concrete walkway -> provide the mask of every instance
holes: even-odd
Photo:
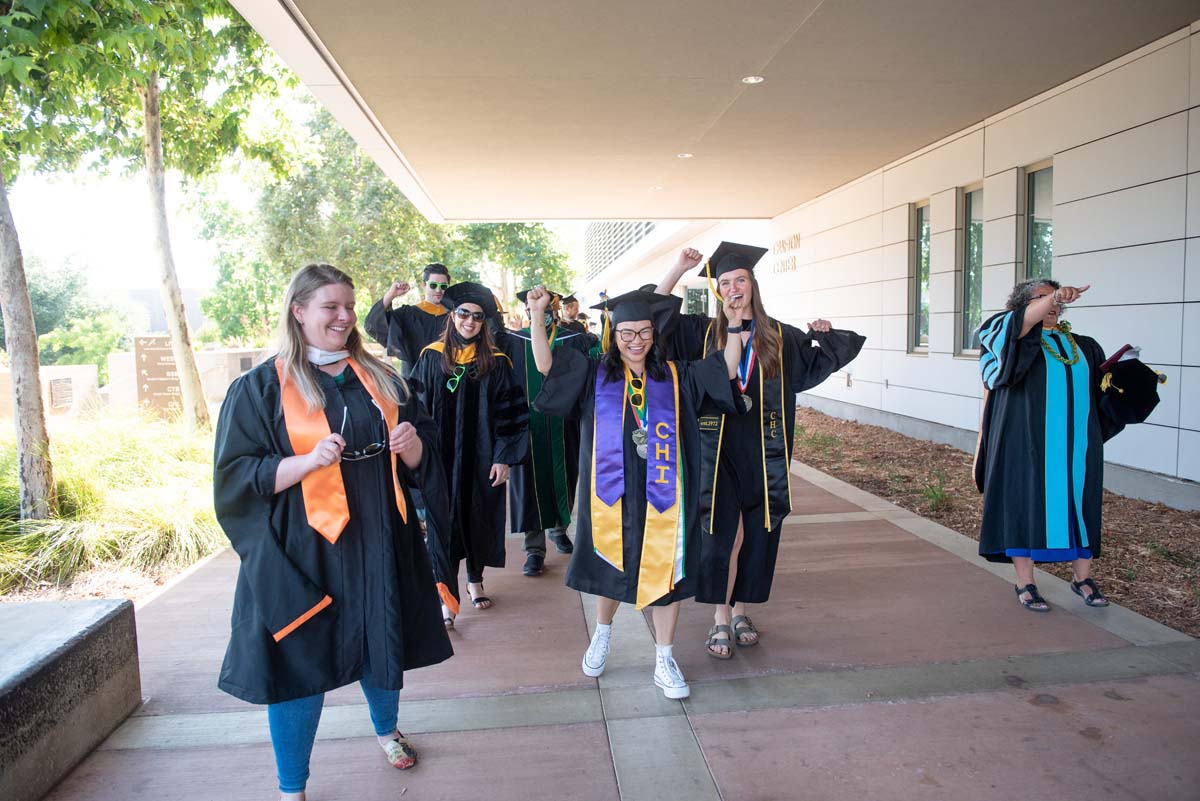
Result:
[[[1010,571],[978,560],[973,541],[800,464],[793,466],[794,514],[786,521],[771,604],[751,610],[763,642],[723,662],[706,657],[702,644],[712,616],[709,608],[687,602],[681,616],[675,653],[693,688],[688,702],[666,701],[651,683],[652,636],[644,617],[623,606],[614,627],[614,650],[603,678],[587,679],[578,666],[594,622],[594,603],[562,585],[567,558],[551,552],[544,577],[523,578],[520,540],[509,539],[509,568],[485,576],[495,607],[483,613],[464,608],[452,637],[457,655],[445,664],[407,674],[399,723],[421,752],[421,765],[404,774],[387,767],[372,735],[363,698],[355,686],[329,694],[314,754],[308,798],[313,801],[377,799],[647,801],[765,801],[769,799],[1146,799],[1200,799],[1200,643],[1122,608],[1088,609],[1063,582],[1042,573],[1037,582],[1055,611],[1037,616],[1017,606]],[[237,559],[225,551],[137,611],[144,705],[48,797],[54,801],[85,799],[272,799],[277,797],[264,709],[229,698],[214,687],[227,636]]]

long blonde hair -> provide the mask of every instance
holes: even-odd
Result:
[[[779,356],[782,349],[782,340],[779,332],[766,312],[761,299],[760,287],[752,271],[750,277],[752,287],[751,306],[755,325],[753,342],[757,360],[763,371],[764,378],[774,378],[779,373]],[[723,350],[726,343],[726,328],[722,301],[718,300],[715,321],[712,325],[714,343],[717,350]]]
[[[342,284],[354,291],[354,284],[349,275],[327,264],[310,264],[297,271],[292,277],[284,299],[279,331],[280,348],[277,358],[281,360],[284,380],[293,380],[311,411],[325,408],[324,394],[314,377],[307,358],[307,345],[299,322],[293,313],[293,307],[306,305],[317,291],[330,284]],[[382,395],[397,405],[405,405],[410,394],[407,386],[390,365],[366,351],[360,330],[355,326],[348,337],[346,348],[350,355],[371,378]]]

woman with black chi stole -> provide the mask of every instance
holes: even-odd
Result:
[[[732,658],[734,644],[745,647],[758,643],[759,633],[747,615],[746,603],[766,603],[770,593],[783,520],[791,510],[790,463],[794,435],[796,394],[815,386],[856,357],[866,339],[851,331],[835,330],[825,319],[812,322],[808,334],[768,317],[763,306],[759,285],[752,271],[767,249],[734,243],[721,243],[703,269],[718,300],[717,319],[701,315],[683,315],[667,324],[673,328],[673,342],[680,358],[699,358],[726,347],[729,339],[741,340],[745,350],[738,366],[737,385],[750,414],[735,416],[708,405],[700,409],[702,492],[700,514],[703,531],[697,601],[715,604],[714,622],[705,644],[709,655],[719,659]],[[669,294],[683,274],[697,266],[703,257],[697,250],[686,249],[656,291]]]
[[[233,604],[231,637],[217,686],[250,703],[265,704],[282,798],[302,799],[325,692],[360,681],[379,742],[392,766],[403,769],[416,764],[416,752],[397,728],[398,696],[407,671],[446,660],[453,653],[440,619],[434,575],[446,582],[446,491],[433,425],[391,367],[367,353],[356,325],[353,282],[346,274],[328,265],[309,265],[295,274],[285,296],[279,354],[234,381],[224,400],[215,433],[214,502],[217,518],[241,560]],[[428,503],[429,553],[412,509],[410,486],[421,485]]]
[[[741,354],[741,339],[730,336],[725,352],[696,362],[670,362],[659,356],[652,303],[664,300],[649,292],[635,291],[607,301],[612,321],[606,326],[602,354],[597,361],[569,348],[551,352],[544,327],[533,327],[533,353],[538,370],[546,376],[532,406],[547,415],[581,417],[580,484],[576,545],[566,578],[568,587],[597,596],[597,628],[581,663],[584,674],[595,677],[604,673],[614,615],[621,602],[652,607],[656,642],[655,683],[668,698],[687,698],[690,689],[672,654],[680,600],[693,596],[699,562],[697,514],[699,463],[697,409],[705,400],[730,415],[738,410],[733,381]],[[531,313],[540,318],[551,296],[541,287],[531,290],[527,299]]]

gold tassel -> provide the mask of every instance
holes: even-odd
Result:
[[[711,273],[711,259],[706,264],[706,275],[711,291],[720,303],[724,304],[724,300],[718,291],[713,281]]]
[[[604,308],[602,312],[603,318],[603,322],[601,342],[602,351],[607,352],[611,345],[612,338],[610,318],[607,301],[607,296],[605,299]]]

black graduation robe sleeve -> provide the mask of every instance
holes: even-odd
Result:
[[[497,357],[493,368],[488,375],[488,388],[494,421],[493,464],[519,465],[527,458],[529,445],[528,428],[528,409],[522,383],[518,383],[508,358]]]
[[[215,434],[214,463],[214,506],[217,519],[238,555],[252,586],[264,590],[254,593],[254,602],[263,621],[277,639],[282,639],[299,621],[330,602],[328,595],[300,571],[287,555],[271,524],[275,478],[280,461],[287,455],[271,439],[273,412],[248,374],[232,384],[222,405]]]
[[[786,324],[781,324],[785,357],[785,367],[789,389],[793,393],[803,392],[816,386],[857,357],[867,338],[852,331],[837,329],[826,332],[811,331],[807,332]]]
[[[455,599],[459,598],[457,577],[450,558],[453,533],[450,521],[448,488],[439,450],[439,441],[436,423],[421,407],[416,395],[412,394],[400,410],[400,421],[413,423],[422,442],[423,450],[421,462],[415,470],[407,467],[398,455],[393,456],[397,461],[399,473],[408,483],[421,491],[426,515],[426,544],[436,582],[445,586]]]
[[[999,313],[990,318],[980,328],[981,351],[980,360],[981,378],[985,387],[990,390],[1021,383],[1041,354],[1042,328],[1041,323],[1035,324],[1023,337],[1020,331],[1026,307],[1025,303],[1011,311]]]
[[[717,351],[702,359],[677,364],[682,374],[680,382],[681,392],[686,392],[690,398],[694,408],[699,409],[707,397],[720,412],[727,414],[740,414],[744,412],[740,399],[741,394],[737,387],[737,378],[730,379],[723,351]]]
[[[582,416],[582,406],[589,394],[588,389],[594,387],[596,362],[578,350],[567,348],[557,348],[552,353],[553,359],[550,371],[544,378],[540,392],[531,400],[533,408],[545,415],[567,418]]]

